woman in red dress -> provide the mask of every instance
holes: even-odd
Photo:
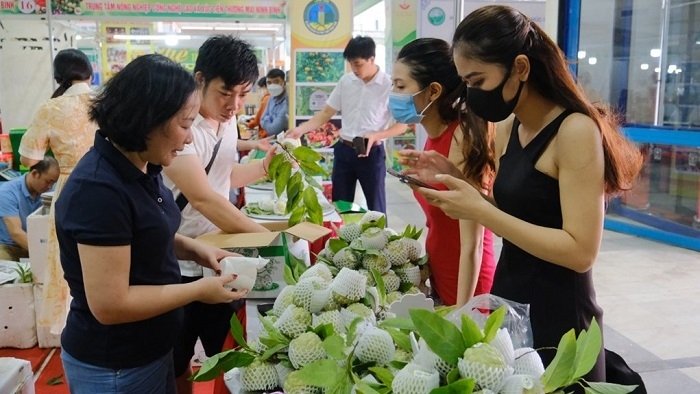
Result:
[[[398,122],[410,124],[420,123],[429,136],[423,150],[444,156],[463,172],[464,177],[487,192],[493,169],[492,142],[486,121],[469,114],[462,114],[453,104],[462,91],[463,87],[453,62],[449,45],[443,40],[432,38],[421,38],[410,43],[401,50],[392,71],[393,87],[388,104],[393,116]],[[434,294],[443,304],[460,306],[467,302],[472,296],[490,292],[495,266],[492,238],[493,234],[475,221],[450,219],[442,210],[427,203],[422,195],[414,193],[426,216],[428,229],[426,247],[431,271],[430,282]],[[437,189],[446,189],[444,185],[436,184]]]

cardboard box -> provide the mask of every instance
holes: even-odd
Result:
[[[35,394],[35,387],[33,381],[33,374],[31,364],[28,360],[19,359],[11,357],[0,357],[0,393],[25,394]]]
[[[0,326],[0,347],[29,348],[35,346],[37,342],[35,313],[34,296],[31,283],[19,283],[17,284],[8,284],[0,286]],[[3,393],[7,391],[0,390]]]
[[[246,298],[253,299],[275,299],[285,284],[283,279],[284,265],[291,265],[290,254],[310,264],[309,244],[331,233],[330,229],[310,223],[301,223],[289,228],[286,222],[279,222],[266,222],[260,224],[272,231],[268,233],[250,233],[228,234],[218,231],[202,235],[197,239],[210,245],[235,252],[250,257],[264,257],[270,259],[271,273],[270,273],[274,288],[267,290],[251,291]]]

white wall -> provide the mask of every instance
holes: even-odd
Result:
[[[28,126],[37,108],[50,97],[53,91],[52,62],[49,52],[48,29],[46,21],[40,20],[16,19],[2,19],[0,23],[0,108],[2,112],[3,129],[8,131],[12,128],[23,128]],[[54,45],[56,51],[69,47],[72,38],[67,29],[61,25],[55,25],[54,29],[56,37]]]

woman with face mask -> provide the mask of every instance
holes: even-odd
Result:
[[[488,190],[493,168],[491,142],[486,121],[470,115],[461,116],[453,104],[462,89],[451,55],[449,45],[443,40],[432,38],[421,38],[410,43],[401,50],[392,71],[393,89],[389,96],[389,109],[397,122],[409,124],[421,123],[429,136],[424,149],[442,157],[460,171],[461,176],[479,186],[484,193]],[[492,233],[475,221],[451,219],[440,209],[430,205],[420,193],[414,193],[426,216],[428,230],[426,242],[426,251],[429,256],[430,282],[434,297],[445,304],[461,306],[473,296],[490,292],[495,266],[492,244]],[[446,190],[445,185],[437,184],[437,188]]]
[[[436,178],[448,186],[448,191],[419,190],[431,204],[441,209],[450,217],[477,221],[503,237],[503,245],[494,280],[492,293],[517,302],[529,304],[534,344],[546,365],[551,362],[560,339],[572,327],[577,333],[588,328],[594,317],[602,327],[602,311],[596,302],[592,271],[600,245],[607,196],[630,187],[641,165],[639,150],[621,135],[613,116],[604,108],[595,107],[575,83],[562,52],[540,27],[519,11],[505,6],[485,6],[471,13],[460,23],[454,35],[453,56],[458,73],[466,87],[462,102],[467,110],[497,124],[495,143],[496,173],[492,199],[486,197],[466,181],[447,175],[440,175]],[[453,172],[445,164],[416,152],[405,152],[404,157],[422,177],[432,178],[438,172]],[[589,381],[606,381],[605,355],[602,351],[594,368],[585,378]]]

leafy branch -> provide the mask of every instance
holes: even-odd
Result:
[[[275,193],[279,199],[285,192],[287,200],[284,213],[289,213],[290,217],[288,222],[290,226],[305,221],[321,225],[323,221],[323,209],[319,203],[317,189],[322,190],[322,186],[312,177],[317,176],[327,176],[326,171],[317,163],[323,158],[320,154],[309,147],[301,146],[292,148],[280,142],[282,151],[274,156],[269,165],[268,175],[274,184]]]

